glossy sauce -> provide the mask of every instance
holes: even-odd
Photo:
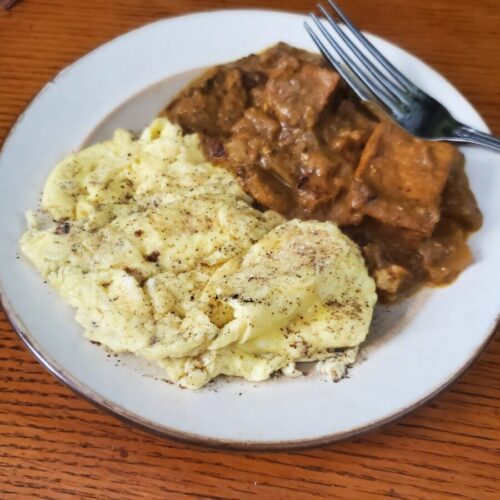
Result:
[[[466,242],[468,234],[481,226],[482,218],[464,170],[464,157],[450,144],[424,141],[414,138],[389,121],[379,119],[364,107],[320,56],[280,43],[262,53],[211,69],[190,85],[168,106],[166,113],[171,120],[180,124],[186,133],[199,132],[207,159],[225,167],[235,174],[246,191],[262,206],[273,209],[290,218],[333,220],[360,245],[370,272],[376,281],[380,299],[388,303],[408,294],[425,284],[434,285],[449,283],[471,262],[471,255]]]

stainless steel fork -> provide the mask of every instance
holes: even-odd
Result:
[[[334,1],[328,0],[329,5],[345,24],[345,29],[341,28],[329,10],[318,3],[318,8],[325,18],[326,23],[322,22],[314,13],[310,14],[315,29],[305,21],[305,27],[316,45],[327,60],[331,63],[362,101],[377,105],[393,118],[400,126],[415,136],[429,140],[458,142],[482,146],[500,152],[500,138],[476,130],[456,120],[444,106],[415,85],[388,61],[382,54],[352,23]]]

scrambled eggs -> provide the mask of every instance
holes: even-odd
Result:
[[[164,119],[156,119],[137,140],[129,133],[119,129],[112,140],[87,148],[64,159],[52,172],[43,192],[41,213],[28,213],[29,228],[20,241],[22,250],[49,283],[76,309],[76,320],[83,326],[86,337],[116,352],[130,352],[158,362],[175,382],[196,390],[220,374],[240,376],[253,381],[264,380],[279,369],[292,377],[300,374],[294,363],[321,359],[319,367],[335,379],[342,376],[347,365],[353,363],[359,345],[367,335],[376,296],[373,280],[369,277],[358,249],[333,223],[286,221],[275,212],[255,210],[230,173],[203,160],[196,135],[182,136],[180,129]]]

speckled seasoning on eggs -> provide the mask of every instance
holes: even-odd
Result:
[[[161,364],[172,380],[187,388],[197,389],[219,375],[239,376],[252,381],[263,381],[279,370],[290,377],[300,375],[294,363],[318,360],[318,368],[338,380],[356,357],[358,346],[367,336],[376,298],[375,289],[357,246],[332,223],[287,221],[273,211],[260,212],[251,206],[252,200],[242,191],[230,173],[205,161],[200,149],[197,135],[182,135],[180,129],[161,117],[148,126],[138,139],[119,129],[111,140],[70,155],[55,167],[44,188],[41,211],[28,213],[28,229],[20,241],[22,251],[44,277],[76,311],[76,319],[87,338],[117,352],[130,352]]]

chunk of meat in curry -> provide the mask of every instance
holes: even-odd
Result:
[[[443,284],[452,281],[472,260],[466,241],[468,234],[481,226],[482,218],[464,170],[464,157],[450,144],[424,141],[412,137],[392,123],[375,117],[358,100],[320,56],[281,43],[257,55],[253,54],[240,60],[213,68],[186,88],[166,109],[167,117],[180,125],[186,133],[199,132],[207,158],[223,166],[235,174],[246,191],[262,206],[276,210],[289,218],[332,220],[339,224],[361,247],[370,272],[376,281],[380,299],[388,303],[427,284]]]

